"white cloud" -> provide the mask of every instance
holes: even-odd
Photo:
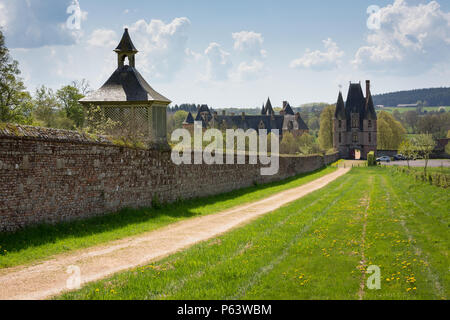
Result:
[[[361,69],[376,70],[383,70],[383,72],[396,72],[402,74],[418,74],[448,60],[450,56],[450,13],[442,11],[439,4],[434,0],[427,4],[409,5],[405,0],[396,0],[393,4],[383,8],[377,14],[380,20],[380,29],[372,31],[367,37],[367,45],[362,47],[357,51],[353,64]]]
[[[260,33],[256,33],[252,31],[240,31],[242,32],[232,33],[232,38],[235,40],[234,45],[234,49],[237,51],[242,52],[254,57],[259,56],[266,57],[266,51],[262,49],[262,47],[264,40]]]
[[[148,73],[154,78],[167,79],[171,79],[182,67],[186,57],[186,45],[188,38],[188,30],[190,26],[190,22],[188,18],[183,17],[176,18],[171,22],[166,24],[160,20],[152,20],[148,23],[144,20],[140,20],[129,27],[130,35],[136,47],[140,52],[137,58],[137,67]]]
[[[245,62],[240,63],[237,69],[236,76],[238,81],[250,80],[254,80],[259,78],[263,76],[264,74],[264,63],[256,59],[249,63]]]
[[[309,68],[317,70],[333,69],[339,64],[340,60],[343,56],[344,52],[340,50],[336,43],[330,38],[323,41],[326,51],[323,52],[319,50],[313,51],[307,50],[305,54],[300,58],[294,60],[290,63],[291,68]]]
[[[98,29],[94,31],[93,32],[87,41],[89,45],[93,46],[102,47],[113,47],[119,43],[119,39],[118,38],[117,33],[112,30],[102,29]]]
[[[0,0],[0,26],[4,28],[7,44],[11,48],[34,48],[53,45],[70,45],[76,43],[82,35],[82,30],[71,30],[67,28],[66,22],[70,16],[66,9],[73,3],[78,0],[62,0]],[[83,21],[87,19],[87,13],[81,10],[78,17]]]
[[[229,72],[232,66],[230,59],[230,54],[221,48],[220,44],[213,42],[208,47],[205,51],[205,54],[207,58],[207,74],[206,76],[208,80],[225,80],[229,78]]]

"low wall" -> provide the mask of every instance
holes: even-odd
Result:
[[[169,151],[145,150],[116,146],[104,138],[87,137],[76,132],[23,126],[11,128],[0,128],[0,231],[13,231],[29,225],[43,223],[54,223],[90,217],[116,211],[126,207],[136,208],[151,206],[153,200],[156,196],[162,202],[166,202],[218,194],[250,186],[256,183],[264,183],[285,179],[301,173],[313,171],[337,160],[339,155],[300,157],[281,157],[279,174],[272,176],[260,176],[261,165],[174,165],[171,160]]]

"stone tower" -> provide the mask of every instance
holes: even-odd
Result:
[[[370,81],[366,80],[366,95],[365,98],[360,83],[350,83],[347,99],[345,104],[341,92],[339,93],[334,120],[334,146],[339,152],[341,157],[347,159],[356,159],[359,153],[361,159],[367,159],[367,155],[371,150],[376,152],[377,146],[377,118],[370,89]]]

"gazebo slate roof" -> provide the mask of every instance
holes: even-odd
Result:
[[[154,102],[159,102],[170,105],[171,101],[154,90],[145,80],[135,68],[129,66],[125,66],[121,68],[118,68],[100,89],[88,95],[79,101],[84,104],[91,104],[95,103],[101,105],[113,105],[136,104]]]
[[[130,52],[137,53],[138,51],[135,47],[128,32],[128,28],[125,28],[125,30],[122,38],[118,46],[117,47],[114,51],[117,52]]]

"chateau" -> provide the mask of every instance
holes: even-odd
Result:
[[[239,115],[232,114],[228,116],[224,110],[220,116],[217,112],[211,112],[207,105],[204,105],[199,108],[195,119],[190,112],[182,126],[187,129],[193,129],[195,121],[201,122],[204,129],[210,128],[214,128],[222,130],[231,129],[241,129],[245,130],[253,129],[257,131],[266,129],[269,133],[273,130],[279,130],[280,138],[285,132],[290,132],[295,136],[299,136],[309,131],[309,129],[301,117],[299,113],[295,113],[288,102],[284,101],[282,110],[279,115],[276,115],[269,98],[263,107],[260,115],[247,115],[243,113]]]
[[[367,159],[367,154],[372,151],[376,152],[377,148],[377,118],[370,90],[370,81],[366,80],[366,97],[364,97],[363,91],[360,83],[350,83],[350,85],[345,105],[341,91],[339,93],[334,120],[334,147],[339,153],[341,158],[350,159]]]

